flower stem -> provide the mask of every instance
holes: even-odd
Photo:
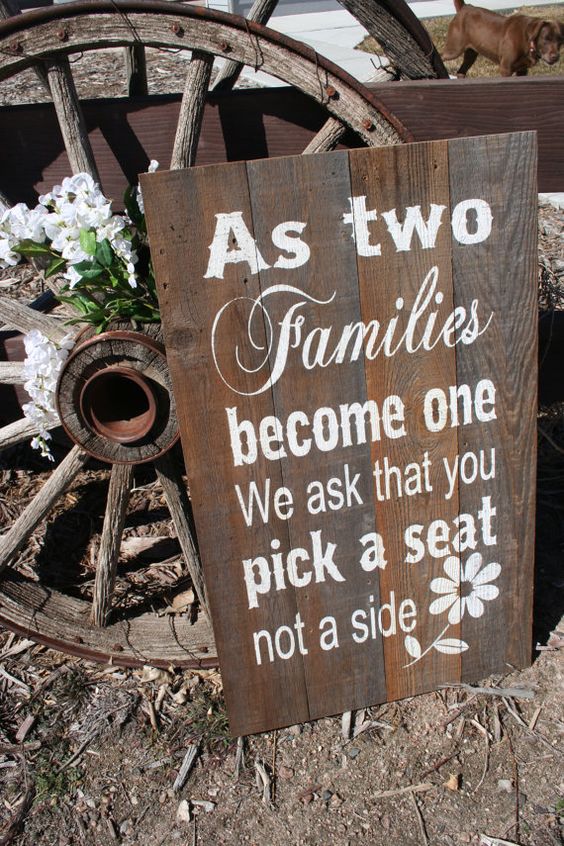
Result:
[[[450,628],[450,624],[448,624],[443,630],[436,638],[427,648],[426,650],[422,652],[420,656],[414,659],[407,664],[403,666],[403,669],[407,668],[413,665],[422,659],[442,638],[446,632]]]

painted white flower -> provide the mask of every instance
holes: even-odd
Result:
[[[471,617],[478,618],[484,613],[484,601],[495,599],[499,594],[498,587],[489,583],[498,577],[501,571],[501,566],[495,562],[489,563],[482,569],[483,558],[481,554],[476,552],[470,555],[463,567],[458,557],[450,556],[445,560],[444,569],[448,578],[438,578],[433,580],[430,585],[430,590],[441,595],[431,603],[429,610],[432,615],[439,614],[449,609],[448,618],[450,624],[456,624],[460,622],[466,611]]]

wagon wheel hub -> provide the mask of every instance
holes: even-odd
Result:
[[[63,426],[72,441],[98,460],[114,464],[136,464],[155,460],[169,450],[179,437],[174,398],[164,348],[160,342],[144,333],[118,329],[89,337],[79,343],[65,364],[60,376],[57,392],[58,411]]]

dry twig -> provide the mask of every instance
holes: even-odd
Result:
[[[372,798],[377,799],[409,793],[424,792],[434,788],[438,785],[428,782],[424,782],[414,785],[409,785],[405,787],[393,789],[373,794]]]
[[[414,807],[421,836],[424,846],[428,846],[429,842],[422,814],[418,804],[417,799],[414,792],[412,790],[410,794],[413,806]]]

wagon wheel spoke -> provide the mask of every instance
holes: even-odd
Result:
[[[244,66],[242,63],[230,60],[226,60],[222,68],[218,74],[214,83],[213,90],[223,92],[231,90],[235,85]],[[264,25],[268,22],[273,12],[277,5],[278,0],[255,0],[247,18],[248,19]]]
[[[137,96],[143,96],[148,94],[148,88],[146,58],[145,50],[142,43],[137,42],[134,44],[124,48],[124,52],[126,79],[128,94],[130,97]]]
[[[209,611],[205,586],[199,555],[194,542],[195,532],[192,517],[192,510],[180,472],[169,451],[155,461],[155,467],[173,522],[191,580],[199,598],[201,606],[209,617]]]
[[[31,439],[37,435],[40,431],[37,425],[26,418],[21,418],[1,428],[0,429],[0,450],[8,449]]]
[[[17,329],[21,332],[26,333],[36,329],[53,341],[60,341],[69,334],[69,328],[64,326],[59,320],[44,314],[16,300],[0,297],[0,322],[7,327]]]
[[[100,181],[94,156],[91,148],[85,121],[80,105],[68,59],[62,58],[55,61],[45,63],[50,91],[55,108],[65,147],[73,173],[84,172],[89,173],[96,182]]]
[[[303,151],[303,154],[311,154],[329,151],[335,148],[346,132],[346,128],[343,123],[334,117],[330,117],[314,137]]]
[[[378,42],[391,62],[399,71],[402,77],[408,79],[433,78],[448,78],[448,73],[426,30],[405,2],[399,5],[395,0],[338,0],[341,4],[355,17]]]
[[[172,155],[170,169],[174,170],[189,167],[194,163],[199,140],[205,105],[206,98],[209,87],[214,60],[214,55],[195,50],[192,55],[186,79]]]
[[[85,465],[89,457],[80,447],[74,447],[55,470],[39,492],[15,522],[10,530],[2,536],[0,547],[0,572],[9,564],[14,557],[23,547],[37,526],[48,513]]]
[[[12,362],[8,361],[6,362],[0,362],[0,384],[23,384],[25,380],[23,373],[24,366],[22,362]]]
[[[114,588],[121,541],[133,479],[133,465],[122,465],[114,464],[112,468],[100,545],[98,553],[91,616],[92,623],[97,626],[104,626],[108,623],[112,607],[112,599]]]

